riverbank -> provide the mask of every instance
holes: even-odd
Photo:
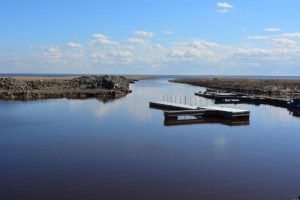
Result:
[[[179,79],[170,80],[170,82],[181,83],[210,88],[220,90],[231,92],[235,92],[240,93],[247,94],[273,97],[287,99],[294,98],[300,96],[300,79],[262,79],[240,78],[177,78]]]
[[[129,81],[127,78],[120,76],[83,76],[77,77],[73,76],[67,77],[48,77],[34,76],[30,77],[24,76],[18,77],[4,77],[0,78],[0,99],[5,100],[24,100],[47,99],[61,98],[80,99],[90,98],[109,99],[117,98],[125,96],[132,91],[129,90]]]

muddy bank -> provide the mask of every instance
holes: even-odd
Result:
[[[47,99],[59,98],[80,99],[91,98],[108,99],[119,98],[125,96],[130,93],[128,80],[124,77],[120,76],[82,76],[78,77],[67,77],[51,78],[35,77],[34,79],[26,78],[14,78],[10,77],[6,78],[0,78],[0,99],[5,100],[24,100]]]
[[[300,96],[300,80],[298,79],[293,80],[285,79],[259,79],[237,78],[193,78],[195,79],[187,78],[171,80],[171,82],[182,83],[210,88],[232,92],[236,92],[240,93],[256,95],[267,96],[282,98],[288,99]]]

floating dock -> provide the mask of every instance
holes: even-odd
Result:
[[[170,111],[166,111],[164,112],[164,116],[168,118],[183,116],[189,116],[187,115],[194,116],[204,116],[206,111],[208,110],[202,109],[196,109],[194,110],[184,110],[172,111],[174,110]]]
[[[210,99],[214,99],[216,104],[228,104],[232,103],[236,104],[241,103],[253,104],[258,105],[263,104],[276,106],[280,107],[287,108],[288,102],[288,101],[284,99],[280,99],[269,97],[254,96],[250,96],[242,94],[228,93],[222,94],[224,93],[195,93],[196,96],[198,96]]]
[[[205,117],[224,118],[228,119],[241,118],[249,118],[250,112],[251,111],[238,109],[219,107],[213,106],[211,107],[202,107],[197,109],[189,110],[175,110],[170,111],[170,110],[164,112],[164,116],[167,118],[176,118],[180,116],[186,116]]]
[[[150,102],[149,104],[150,108],[153,108],[165,110],[164,115],[166,119],[178,119],[178,117],[185,116],[192,116],[198,118],[213,118],[232,119],[241,119],[239,118],[249,119],[250,114],[250,110],[245,110],[229,108],[219,107],[214,106],[210,107],[200,107],[188,105],[169,102]]]
[[[212,106],[210,107],[204,107],[202,108],[206,110],[206,116],[219,116],[223,118],[231,118],[229,119],[236,118],[249,118],[250,112],[249,110],[235,109],[231,108],[227,108],[221,107]]]
[[[176,103],[170,102],[156,101],[158,102],[150,102],[150,104],[149,102],[150,108],[154,108],[166,110],[197,110],[198,108],[199,107],[195,106],[183,104]]]
[[[221,124],[229,126],[240,126],[249,125],[249,119],[226,119],[212,118],[206,117],[204,118],[198,118],[190,119],[192,118],[182,119],[175,119],[165,118],[164,123],[165,126],[174,126],[183,125],[202,124]]]

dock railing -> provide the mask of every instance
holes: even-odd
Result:
[[[194,97],[188,96],[184,96],[172,94],[163,94],[162,97],[162,101],[165,102],[175,103],[187,105],[200,107],[205,106],[210,106],[214,105],[214,101],[210,100],[211,99],[200,98],[197,96],[192,96]]]

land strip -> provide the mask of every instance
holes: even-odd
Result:
[[[89,98],[110,99],[122,97],[126,95],[131,92],[129,89],[129,81],[125,77],[117,76],[96,76],[64,77],[42,77],[38,76],[34,77],[4,77],[0,78],[0,99],[5,100],[31,100],[40,99],[59,98],[82,99]]]
[[[249,95],[253,95],[274,97],[278,98],[287,99],[295,98],[300,96],[300,79],[268,79],[234,78],[225,78],[221,77],[219,78],[182,78],[171,80],[169,81],[172,82],[181,83],[210,88],[224,91],[241,93]]]
[[[80,77],[81,76],[9,76],[17,80],[27,81],[44,80],[69,80]],[[152,76],[133,75],[126,75],[122,77],[125,77],[129,82],[133,82],[141,80],[154,79],[154,77]],[[7,76],[1,76],[0,74],[0,78],[7,78]]]

